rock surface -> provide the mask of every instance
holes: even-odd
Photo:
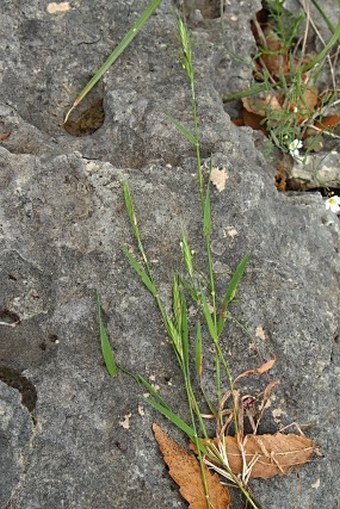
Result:
[[[0,509],[114,509],[186,508],[167,473],[150,430],[152,421],[159,421],[175,438],[181,436],[141,401],[141,390],[121,373],[114,381],[106,373],[99,348],[95,289],[100,288],[105,321],[118,361],[130,369],[154,380],[167,400],[186,418],[187,413],[180,375],[152,301],[123,256],[122,245],[133,245],[122,198],[121,182],[128,178],[146,246],[162,291],[168,298],[171,274],[181,270],[179,236],[184,229],[188,234],[201,266],[204,262],[193,150],[165,117],[170,114],[186,125],[192,125],[188,84],[178,63],[179,47],[171,3],[165,1],[136,40],[104,78],[94,97],[103,100],[105,118],[103,126],[88,136],[74,137],[62,130],[63,115],[81,87],[137,17],[143,2],[70,1],[67,11],[50,13],[44,1],[25,0],[13,8],[13,2],[5,0],[1,4],[1,47],[2,83],[0,91],[0,253],[0,372],[1,430],[0,455],[6,459],[6,476],[0,476]],[[277,355],[274,377],[281,380],[261,431],[272,432],[275,426],[296,422],[321,446],[322,456],[289,477],[251,483],[259,506],[268,509],[337,507],[339,443],[337,374],[339,357],[338,320],[339,226],[337,216],[326,210],[320,194],[279,194],[273,185],[275,169],[270,168],[255,146],[250,129],[236,129],[223,109],[221,95],[246,86],[252,76],[247,62],[255,46],[247,24],[261,2],[229,1],[222,26],[218,18],[203,18],[192,24],[203,155],[229,174],[225,191],[212,190],[214,267],[219,277],[220,291],[243,254],[250,251],[252,259],[231,312],[251,332],[252,340],[231,322],[223,343],[235,375],[259,364],[258,352]],[[238,494],[233,493],[233,509],[242,507]]]

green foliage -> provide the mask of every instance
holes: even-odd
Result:
[[[275,23],[277,33],[285,49],[289,49],[293,45],[294,41],[297,37],[299,29],[304,19],[303,13],[298,16],[295,16],[290,12],[284,8],[284,0],[272,0],[267,2],[267,7],[270,12],[270,17]]]
[[[118,45],[110,55],[99,68],[91,79],[81,91],[70,109],[65,116],[64,123],[66,123],[70,114],[74,108],[78,106],[81,102],[97,83],[124,51],[130,44],[157,8],[161,4],[162,0],[151,0],[133,27],[128,32],[119,43]]]
[[[198,437],[198,429],[204,438],[208,437],[199,402],[199,396],[194,389],[194,379],[201,385],[204,366],[204,349],[214,346],[216,373],[216,405],[212,403],[203,386],[202,392],[208,406],[214,415],[218,414],[217,405],[221,398],[222,370],[226,374],[231,390],[233,389],[232,375],[220,345],[220,337],[228,315],[228,308],[235,296],[238,285],[248,262],[248,255],[242,259],[221,298],[222,308],[218,316],[215,277],[211,247],[212,226],[210,184],[210,171],[208,175],[208,181],[205,186],[201,157],[199,138],[199,127],[190,38],[186,27],[182,19],[178,17],[178,28],[182,51],[182,63],[190,84],[194,125],[194,135],[178,121],[171,118],[171,120],[186,139],[195,146],[199,193],[202,216],[202,230],[207,263],[206,276],[196,270],[192,251],[186,235],[182,235],[180,243],[183,257],[184,275],[176,274],[172,279],[172,309],[168,311],[159,292],[148,257],[143,244],[131,193],[127,182],[123,182],[123,197],[132,232],[138,252],[137,256],[124,246],[124,252],[131,266],[154,299],[176,359],[181,371],[191,420],[190,424],[186,423],[163,399],[156,389],[142,376],[133,373],[121,366],[122,371],[130,376],[149,393],[150,397],[144,398],[146,402],[169,420],[189,437],[196,446],[207,503],[207,509],[212,509],[204,469],[203,454],[207,456],[208,452]],[[239,487],[253,509],[257,508],[241,480],[235,475],[233,480]],[[189,309],[194,303],[198,317],[196,327],[192,327],[189,319],[190,315]],[[99,314],[101,331],[104,330]],[[209,342],[205,344],[208,336]]]
[[[117,367],[105,327],[102,320],[101,311],[100,296],[97,290],[97,310],[99,326],[100,341],[102,354],[106,367],[107,371],[111,377],[115,377],[117,374]]]

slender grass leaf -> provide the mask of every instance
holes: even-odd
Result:
[[[316,57],[310,62],[302,67],[302,72],[306,72],[313,68],[316,64],[318,64],[324,60],[327,56],[334,45],[337,44],[340,39],[340,20],[339,20],[335,28],[332,36],[326,45],[320,53],[316,55]]]
[[[134,229],[136,222],[136,218],[132,199],[129,187],[127,181],[123,181],[123,193],[125,205],[131,225]]]
[[[223,300],[223,304],[227,304],[233,300],[234,299],[237,287],[240,281],[249,262],[249,255],[245,255],[241,260],[236,269],[232,277]]]
[[[204,202],[203,217],[203,228],[204,236],[206,237],[210,237],[211,233],[211,212],[210,191],[210,176],[209,178],[209,182],[207,186],[205,198]]]
[[[100,297],[98,290],[96,293],[97,299],[97,311],[99,324],[99,328],[101,348],[102,353],[106,368],[108,372],[111,377],[115,377],[117,374],[117,367],[111,347],[105,327],[102,320]]]
[[[140,277],[142,281],[154,298],[155,297],[157,296],[157,289],[156,287],[142,266],[138,261],[129,251],[125,246],[123,249],[125,254],[128,259],[128,260],[131,265],[135,270]]]
[[[235,100],[237,100],[254,95],[261,92],[270,90],[272,88],[279,86],[278,84],[259,83],[261,84],[256,84],[249,88],[223,97],[223,102],[227,103],[228,102]]]
[[[238,265],[230,281],[226,291],[222,302],[221,309],[219,314],[218,329],[218,334],[221,334],[225,321],[227,308],[229,304],[234,298],[236,293],[237,287],[240,281],[249,262],[249,255],[245,255],[241,260]]]
[[[200,321],[197,321],[196,329],[195,342],[195,367],[197,376],[200,378],[202,377],[203,369],[203,350],[202,333]]]
[[[204,316],[207,324],[210,335],[214,342],[218,342],[218,333],[214,323],[212,319],[211,314],[206,298],[204,294],[202,294],[202,299],[201,303],[203,311]]]
[[[193,277],[194,272],[194,268],[192,254],[186,235],[182,234],[182,239],[180,245],[182,252],[185,267],[190,277]]]
[[[334,25],[332,23],[329,18],[321,7],[318,1],[316,0],[311,0],[314,5],[321,15],[326,23],[331,33],[334,33],[335,29]],[[340,1],[339,4],[340,6]]]
[[[189,332],[188,325],[187,310],[187,306],[186,301],[184,295],[181,295],[181,336],[182,342],[183,358],[188,374],[189,370]]]
[[[156,389],[143,377],[141,375],[137,375],[137,382],[145,388],[150,394],[154,399],[156,401],[165,408],[166,408],[170,409]]]
[[[183,124],[178,121],[173,117],[169,115],[167,115],[167,117],[175,126],[178,130],[192,145],[196,146],[197,142],[196,138],[195,137]]]
[[[142,376],[134,373],[122,366],[118,366],[120,370],[132,378],[133,378],[136,383],[145,388],[152,397],[161,405],[166,408],[170,408],[168,406],[157,390]]]
[[[166,316],[166,319],[164,323],[165,326],[168,334],[169,339],[174,349],[177,358],[180,365],[181,367],[183,364],[183,348],[181,339],[181,335],[180,333],[174,324],[170,317]]]
[[[178,330],[180,330],[182,325],[181,320],[181,306],[180,293],[178,281],[178,277],[174,275],[173,280],[172,286],[173,308],[173,313],[176,324]]]
[[[167,418],[177,427],[185,433],[190,439],[194,439],[195,433],[193,429],[183,420],[168,408],[158,403],[158,402],[148,398],[144,398],[144,401],[147,403]]]
[[[123,52],[132,41],[163,0],[151,0],[135,24],[123,38],[115,49],[105,61],[98,69],[90,80],[81,91],[68,112],[65,117],[64,123],[66,123],[72,110],[80,104],[80,103],[96,84]]]

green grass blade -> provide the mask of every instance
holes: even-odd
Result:
[[[167,408],[169,408],[161,396],[158,392],[145,378],[138,374],[136,374],[132,372],[126,368],[122,366],[118,366],[120,370],[132,378],[133,378],[136,383],[145,388],[156,401],[163,406]]]
[[[186,235],[182,234],[182,241],[181,239],[180,245],[182,252],[185,267],[190,277],[192,278],[194,273],[194,268],[192,254]]]
[[[157,296],[157,289],[156,287],[142,266],[134,256],[130,253],[126,247],[123,248],[125,254],[128,259],[129,262],[134,269],[140,277],[142,281],[154,298],[155,297]]]
[[[102,320],[100,297],[98,290],[96,293],[97,299],[97,311],[99,326],[100,337],[101,349],[106,368],[108,372],[111,377],[115,377],[117,374],[117,367],[108,337],[105,327]]]
[[[224,296],[219,316],[218,325],[218,335],[222,332],[226,317],[226,311],[229,304],[234,298],[236,293],[237,287],[240,281],[249,262],[249,255],[245,255],[241,260],[236,269],[231,279]]]
[[[163,320],[168,336],[169,339],[173,347],[178,361],[181,367],[183,364],[183,346],[182,344],[180,332],[176,327],[170,317],[166,315],[164,319]]]
[[[321,15],[326,23],[331,33],[334,33],[335,29],[334,25],[332,23],[324,11],[319,4],[320,3],[316,0],[311,0],[314,5]],[[340,2],[339,3],[340,5]]]
[[[203,371],[203,347],[202,334],[201,325],[199,321],[197,321],[196,329],[195,342],[195,368],[197,376],[201,379]]]
[[[323,49],[312,61],[307,64],[303,66],[302,71],[306,72],[311,69],[317,64],[318,64],[324,60],[327,56],[334,45],[337,44],[340,39],[340,21],[339,19],[338,23],[335,28],[332,36],[326,45]]]
[[[163,0],[151,0],[135,24],[123,38],[115,49],[95,73],[94,75],[81,91],[68,112],[63,123],[66,123],[71,112],[84,98],[118,58],[132,41]]]
[[[178,130],[189,142],[195,146],[196,146],[196,141],[195,137],[183,124],[178,121],[173,117],[169,115],[167,115],[167,117],[175,126]]]
[[[216,342],[218,341],[218,335],[217,330],[214,323],[212,319],[211,312],[208,305],[206,298],[204,294],[202,294],[202,298],[201,303],[203,311],[203,312],[210,335],[215,343]]]
[[[132,199],[129,187],[127,181],[123,181],[123,193],[125,206],[128,214],[129,220],[131,225],[135,230],[136,221],[136,217],[135,213]]]
[[[194,439],[195,435],[193,428],[189,426],[186,422],[169,409],[158,403],[158,402],[148,398],[144,398],[144,401],[147,403],[167,418],[177,427],[181,430],[192,440]]]
[[[181,336],[182,342],[183,360],[187,370],[187,374],[189,371],[189,330],[188,325],[187,308],[187,304],[184,295],[181,295]]]
[[[212,229],[211,226],[211,212],[210,191],[210,175],[209,177],[209,181],[207,186],[205,198],[204,202],[203,215],[203,229],[204,235],[206,238],[210,238]]]
[[[247,89],[237,92],[228,95],[223,97],[223,102],[226,103],[234,100],[238,100],[247,97],[249,97],[258,93],[268,90],[273,87],[272,83],[270,86],[266,83],[259,83],[261,84],[256,84],[252,86]]]
[[[145,378],[140,375],[137,375],[137,382],[145,388],[150,394],[154,399],[157,402],[165,408],[169,409],[168,405],[165,402],[158,392]]]
[[[182,325],[181,309],[180,290],[179,291],[178,277],[174,275],[173,280],[172,288],[173,310],[173,314],[177,329],[178,330],[180,330]]]

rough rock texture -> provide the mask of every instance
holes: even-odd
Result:
[[[122,200],[121,181],[128,178],[146,246],[165,297],[169,294],[169,276],[180,268],[179,235],[185,229],[202,265],[201,229],[193,150],[168,121],[166,113],[191,126],[190,101],[187,82],[178,63],[179,48],[171,4],[165,1],[140,35],[104,79],[96,94],[104,98],[105,124],[90,136],[72,137],[62,129],[63,115],[79,90],[141,11],[141,1],[70,1],[68,12],[51,14],[42,0],[23,0],[19,6],[8,0],[1,1],[1,48],[0,129],[2,144],[0,148],[0,375],[6,385],[0,384],[1,458],[6,458],[6,476],[0,475],[1,509],[113,508],[138,509],[186,507],[164,468],[150,429],[151,422],[158,419],[168,431],[172,427],[145,405],[142,412],[140,389],[122,374],[114,381],[106,373],[100,353],[94,289],[100,288],[105,320],[119,362],[147,377],[152,376],[167,400],[186,417],[187,411],[180,376],[152,301],[122,255],[122,244],[133,244]],[[214,167],[226,168],[229,178],[224,192],[212,191],[214,232],[213,253],[220,289],[245,252],[251,252],[251,261],[232,311],[254,336],[252,340],[231,324],[223,344],[235,374],[259,364],[258,351],[278,356],[274,377],[281,380],[261,432],[274,431],[275,418],[281,426],[296,421],[321,447],[322,455],[299,472],[282,479],[251,483],[259,506],[269,509],[337,507],[339,427],[337,421],[338,310],[339,228],[337,216],[325,209],[320,194],[279,194],[273,186],[274,172],[255,147],[250,129],[236,129],[223,109],[221,95],[246,85],[252,74],[246,63],[254,47],[247,23],[261,2],[228,1],[223,26],[218,18],[196,20],[192,27],[203,155],[212,155]],[[234,494],[233,509],[242,507],[238,494]],[[212,384],[207,370],[207,385]]]
[[[0,501],[1,507],[5,507],[12,494],[24,478],[25,472],[25,465],[30,453],[30,445],[33,434],[32,420],[29,411],[22,404],[19,392],[11,387],[0,381],[0,444],[1,452],[0,475],[1,480]]]

